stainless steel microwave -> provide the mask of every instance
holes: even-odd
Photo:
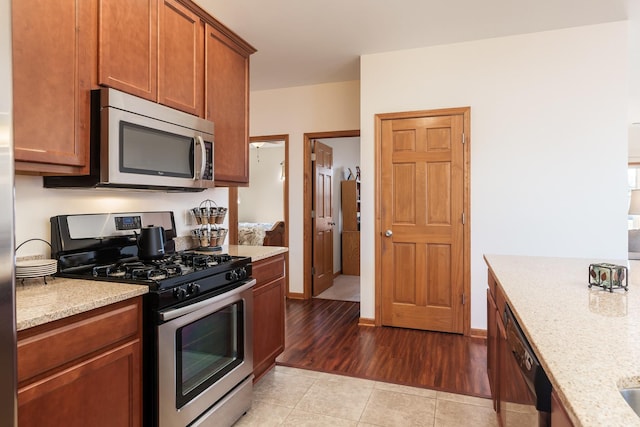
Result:
[[[44,186],[49,188],[60,187],[85,187],[142,189],[172,191],[201,191],[214,186],[214,124],[210,121],[134,96],[109,88],[103,88],[92,93],[92,126],[90,175],[86,176],[64,177],[44,177]]]

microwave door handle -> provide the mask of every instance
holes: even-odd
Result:
[[[203,138],[201,136],[197,135],[196,137],[195,135],[196,145],[200,145],[201,150],[200,165],[200,169],[199,174],[194,174],[194,176],[193,180],[201,179],[204,175],[205,170],[206,166],[206,150]],[[194,155],[195,157],[195,152]]]

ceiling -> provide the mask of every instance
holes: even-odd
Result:
[[[251,90],[262,90],[359,79],[359,55],[550,30],[624,20],[628,19],[628,7],[634,0],[379,0],[194,0],[202,7],[256,48],[258,52],[251,57]]]

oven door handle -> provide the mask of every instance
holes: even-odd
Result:
[[[241,286],[230,291],[216,296],[193,304],[159,313],[160,320],[164,322],[186,315],[208,306],[224,300],[241,293],[253,287],[256,283],[256,279],[251,279]]]

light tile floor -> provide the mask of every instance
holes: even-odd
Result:
[[[406,386],[280,366],[276,366],[254,386],[253,408],[237,422],[234,426],[328,426],[353,426],[408,427],[413,426],[454,427],[467,426],[482,427],[497,426],[497,419],[492,407],[491,400]]]

